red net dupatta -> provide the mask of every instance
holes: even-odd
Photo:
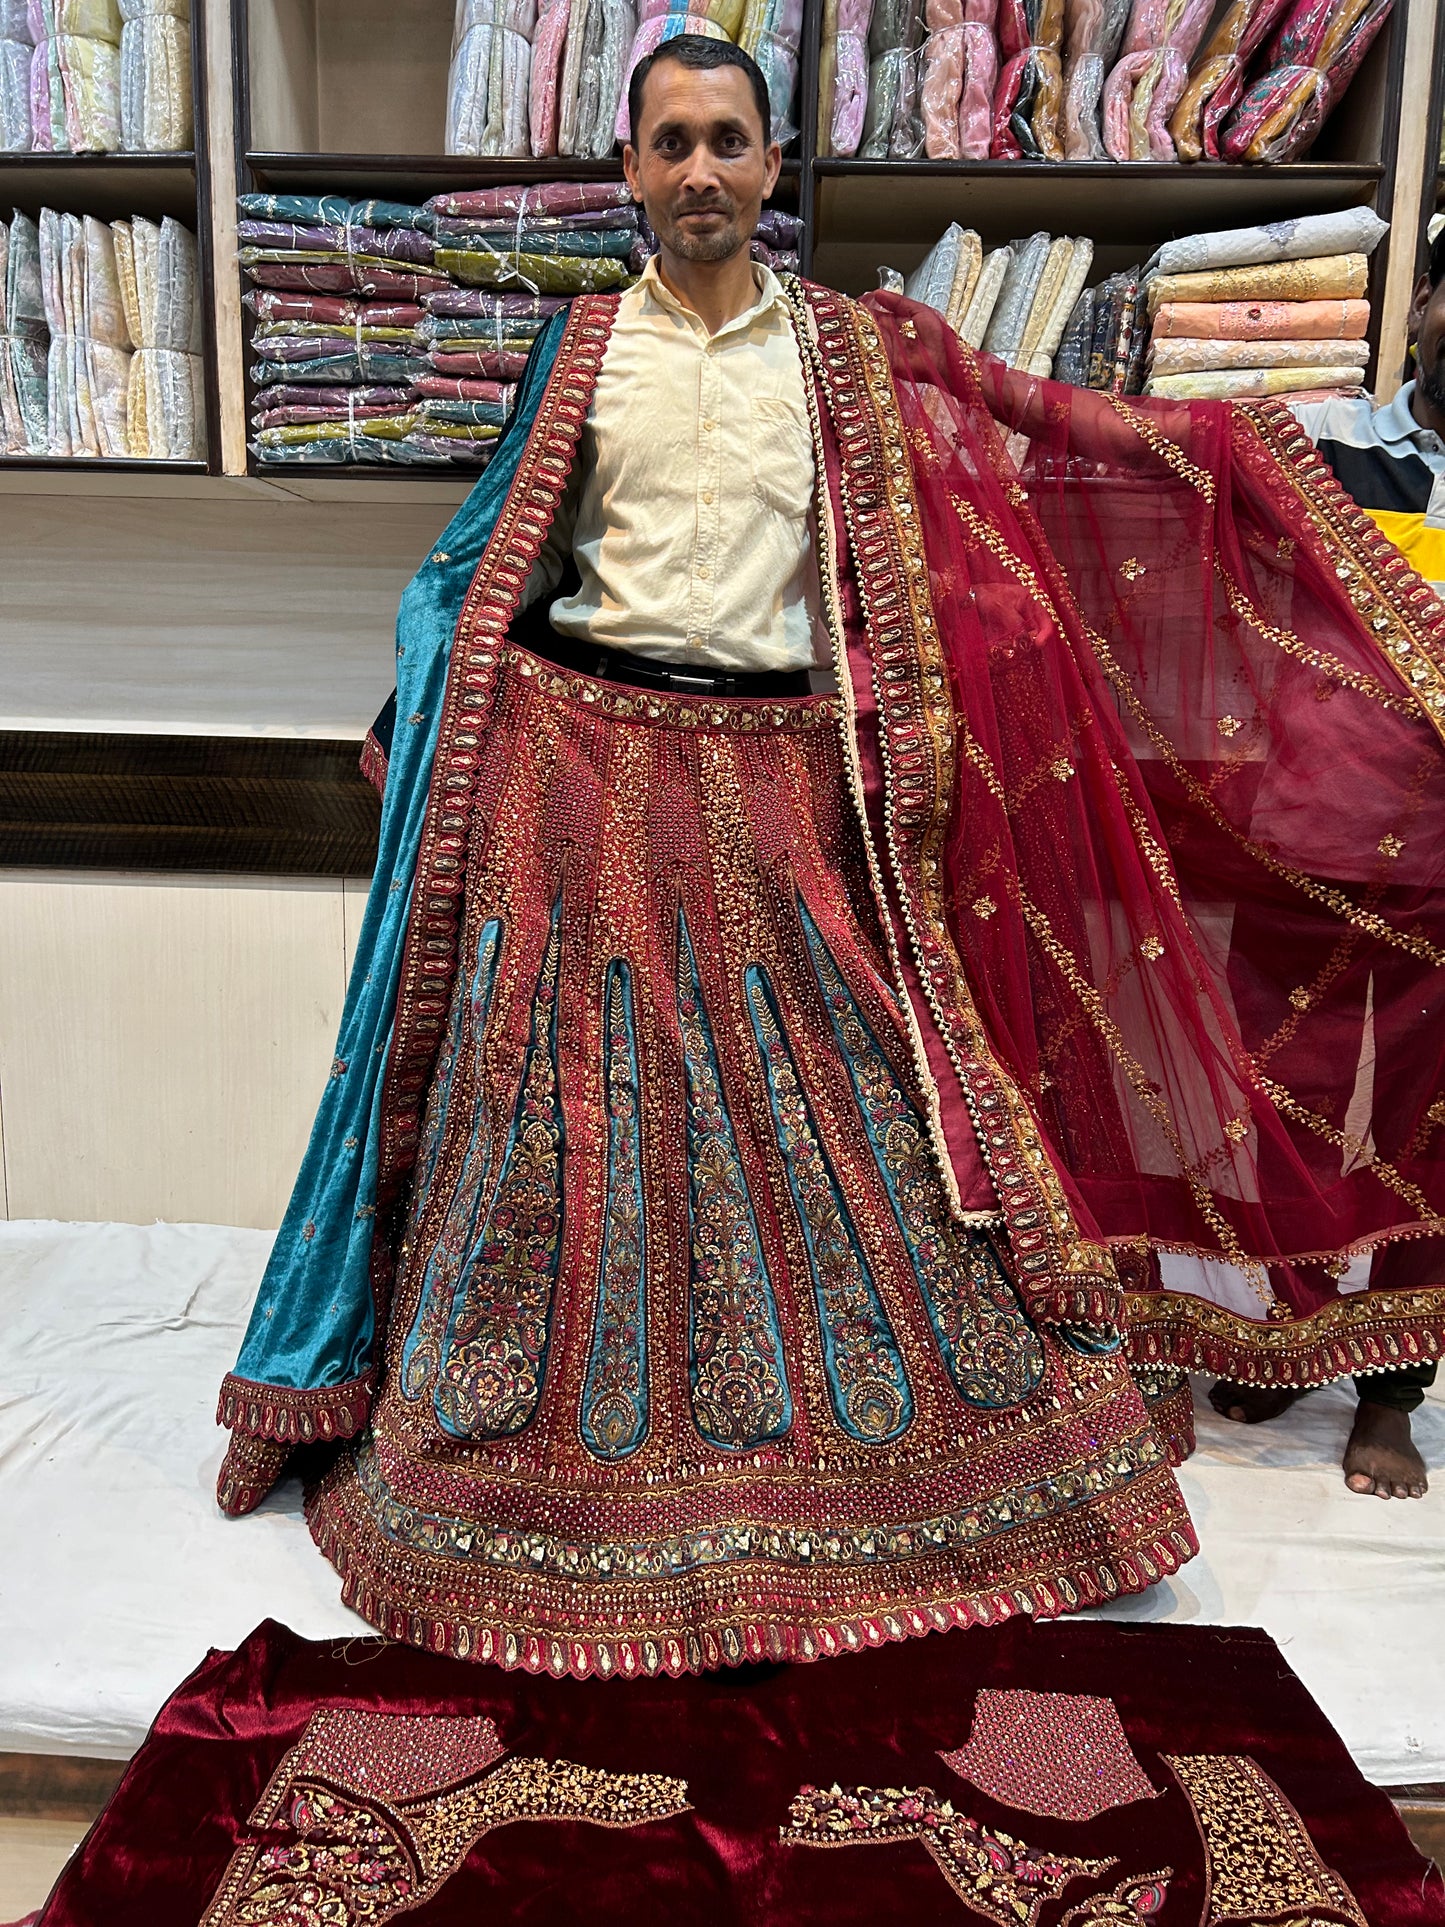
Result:
[[[920,530],[929,592],[912,603],[912,648],[946,674],[954,784],[934,840],[899,838],[902,894],[930,892],[993,1056],[1036,1130],[1073,1213],[1077,1238],[1106,1245],[1125,1284],[1136,1356],[1248,1379],[1298,1384],[1435,1357],[1445,1337],[1445,673],[1437,599],[1338,489],[1283,406],[1139,401],[1038,381],[966,352],[935,313],[882,293],[846,307],[859,357],[885,357],[890,381],[871,385],[870,407],[895,419],[907,452],[905,485],[885,490],[889,515]]]

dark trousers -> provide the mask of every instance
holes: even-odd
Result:
[[[1433,1361],[1425,1364],[1357,1376],[1354,1383],[1360,1402],[1384,1407],[1408,1414],[1416,1410],[1423,1400],[1426,1390],[1435,1382],[1437,1367]]]

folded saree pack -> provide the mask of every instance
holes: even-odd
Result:
[[[169,218],[158,225],[140,218],[112,223],[43,208],[37,223],[18,213],[3,232],[3,310],[0,314],[0,414],[6,453],[62,458],[196,460],[206,451],[195,237]]]
[[[1367,207],[1350,207],[1342,211],[1174,239],[1161,247],[1146,265],[1149,342],[1146,392],[1174,398],[1220,398],[1359,389],[1368,363],[1367,258],[1389,227]]]

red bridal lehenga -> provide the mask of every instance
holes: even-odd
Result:
[[[1445,1333],[1445,1289],[1341,1293],[1350,1254],[1440,1234],[1443,1030],[1414,1017],[1445,957],[1439,616],[1432,596],[1332,487],[1280,409],[1140,405],[1027,380],[961,352],[936,316],[886,296],[863,304],[791,283],[815,426],[821,566],[840,694],[785,702],[694,700],[593,681],[530,655],[508,630],[567,476],[616,303],[579,299],[454,625],[434,752],[418,782],[420,840],[378,1095],[372,1263],[373,1354],[315,1386],[265,1371],[259,1322],[221,1401],[233,1434],[222,1503],[249,1510],[299,1439],[350,1439],[309,1497],[310,1525],[359,1611],[397,1639],[507,1666],[581,1675],[696,1671],[753,1658],[809,1658],[1022,1611],[1047,1616],[1150,1585],[1197,1547],[1168,1458],[1187,1428],[1167,1374],[1187,1366],[1300,1384],[1435,1354]],[[321,1208],[300,1199],[283,1231],[257,1314],[270,1319],[285,1265],[303,1266]],[[1162,1289],[1160,1251],[1208,1258],[1199,1292]],[[1279,905],[1280,946],[1236,940],[1236,912]],[[1409,1102],[1371,1109],[1373,1056]]]

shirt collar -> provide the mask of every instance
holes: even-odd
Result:
[[[750,266],[758,293],[756,301],[747,309],[724,324],[711,339],[716,339],[745,329],[772,309],[781,307],[785,299],[781,283],[770,268],[758,262],[751,262]],[[707,331],[700,318],[667,288],[658,271],[658,256],[648,258],[637,286],[641,298],[651,300],[666,311],[684,320],[692,327],[705,335]]]
[[[1438,438],[1414,417],[1412,405],[1416,384],[1413,379],[1399,388],[1391,401],[1376,411],[1373,420],[1373,430],[1379,441],[1384,444],[1417,443],[1423,437],[1428,437],[1433,445],[1438,446]]]

